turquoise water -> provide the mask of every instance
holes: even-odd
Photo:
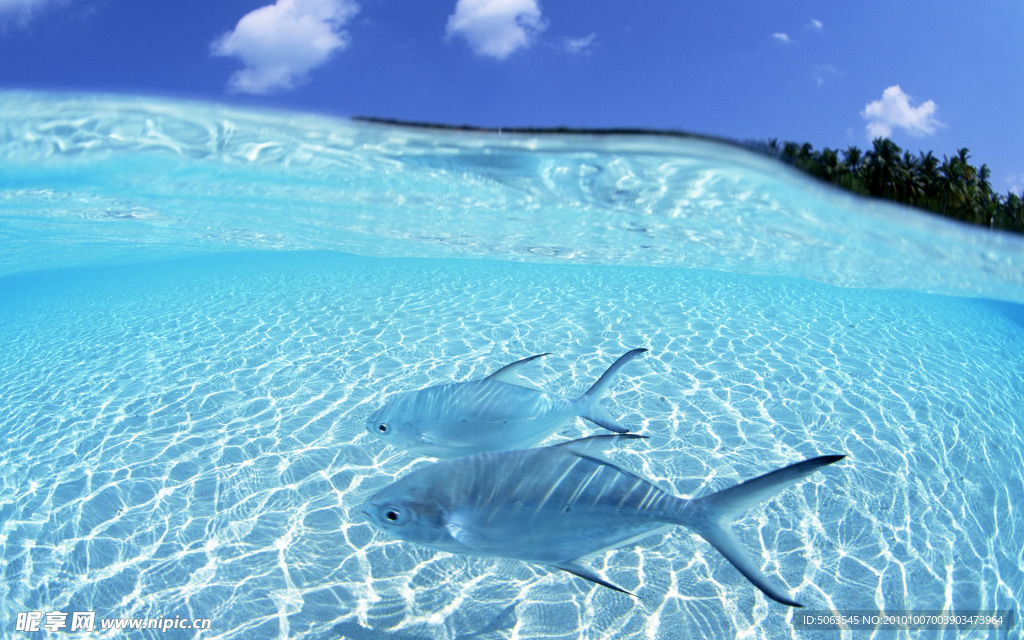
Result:
[[[613,417],[651,438],[612,453],[613,461],[684,497],[702,495],[815,454],[846,453],[849,457],[747,514],[736,529],[765,572],[810,609],[1019,609],[1024,588],[1024,445],[1024,322],[1024,242],[834,193],[758,156],[710,141],[646,136],[533,136],[418,130],[142,98],[0,93],[0,424],[7,446],[0,453],[0,635],[14,635],[19,611],[95,611],[98,617],[210,618],[211,628],[195,637],[502,638],[815,638],[823,633],[794,629],[794,611],[766,599],[708,545],[680,528],[600,556],[591,565],[606,578],[639,595],[639,601],[550,569],[504,560],[455,556],[389,539],[364,521],[359,508],[373,492],[430,460],[394,450],[362,430],[362,421],[390,395],[442,382],[477,378],[528,354],[553,352],[536,365],[542,387],[570,397],[584,391],[617,355],[640,345],[652,351],[625,370],[606,403]],[[578,421],[552,437],[552,442],[596,433]],[[131,637],[193,637],[181,630],[137,632]],[[933,637],[936,631],[912,631],[889,636]]]

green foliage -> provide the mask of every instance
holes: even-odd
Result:
[[[816,177],[858,194],[888,199],[970,223],[1018,233],[1024,233],[1024,200],[1017,193],[997,194],[992,190],[988,165],[977,168],[970,163],[969,149],[962,148],[952,158],[944,156],[941,161],[931,152],[914,155],[904,151],[888,138],[874,139],[871,150],[864,151],[852,146],[843,151],[827,148],[818,152],[809,144],[784,143],[780,146],[776,139],[752,146],[775,156]]]

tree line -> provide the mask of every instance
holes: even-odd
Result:
[[[993,192],[988,165],[972,166],[968,148],[961,148],[955,156],[940,159],[931,152],[921,152],[916,155],[904,150],[887,138],[876,138],[871,149],[864,151],[852,145],[843,151],[828,148],[818,151],[808,143],[802,145],[791,142],[780,143],[775,139],[751,145],[756,149],[779,158],[816,177],[858,194],[884,198],[973,224],[1024,234],[1024,198],[1011,191],[1004,195]]]

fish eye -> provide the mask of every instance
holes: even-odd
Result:
[[[382,515],[387,524],[401,525],[405,523],[407,519],[403,510],[393,505],[383,506],[381,510]]]
[[[378,432],[382,434],[386,434],[390,433],[391,429],[390,425],[386,423],[380,423],[377,427]]]

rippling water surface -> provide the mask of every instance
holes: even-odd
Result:
[[[1024,442],[1024,242],[832,192],[740,148],[683,137],[498,134],[425,130],[149,99],[0,93],[0,432],[0,635],[13,635],[19,611],[95,611],[98,617],[210,618],[211,628],[196,637],[537,638],[821,637],[794,627],[793,611],[766,599],[708,545],[680,528],[594,559],[597,572],[639,595],[639,601],[550,569],[511,561],[454,556],[389,539],[365,522],[359,508],[374,491],[430,460],[392,449],[361,430],[362,421],[391,394],[443,382],[478,378],[528,354],[554,352],[535,366],[541,386],[568,397],[582,393],[617,355],[640,345],[652,351],[625,370],[606,403],[614,417],[651,438],[612,452],[613,461],[684,497],[699,496],[815,454],[847,453],[849,457],[747,514],[736,529],[767,575],[811,609],[1019,609],[1024,588]],[[594,427],[575,421],[550,442],[594,434]],[[193,637],[180,630],[136,632],[139,637]]]

